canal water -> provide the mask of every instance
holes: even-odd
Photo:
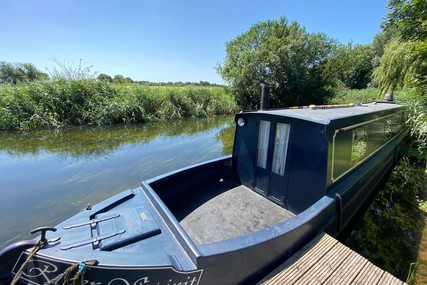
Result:
[[[173,170],[203,161],[220,157],[231,153],[234,132],[233,117],[228,116],[199,120],[192,119],[174,122],[102,128],[96,127],[73,128],[60,130],[48,130],[24,133],[0,133],[0,249],[14,241],[31,238],[29,233],[32,229],[42,226],[52,226],[77,213],[88,204],[94,204],[124,190],[138,187],[141,181]]]
[[[29,233],[32,229],[42,226],[53,226],[80,211],[88,204],[94,204],[124,190],[138,187],[141,181],[176,169],[225,155],[231,154],[234,134],[233,116],[225,116],[206,119],[192,119],[140,125],[129,125],[109,127],[79,127],[60,130],[46,130],[23,133],[14,132],[0,133],[0,249],[12,242],[33,237]],[[415,181],[408,173],[409,169],[404,164],[399,167],[386,188],[377,197],[345,243],[378,265],[401,279],[405,279],[411,262],[415,261],[422,216],[416,210],[416,193],[408,190],[416,189]]]
[[[406,281],[417,260],[420,247],[421,234],[424,227],[424,218],[426,214],[419,207],[419,202],[426,199],[427,190],[425,170],[425,161],[414,157],[417,156],[417,151],[410,149],[394,169],[388,179],[387,183],[379,192],[359,221],[352,225],[352,231],[344,243],[376,265],[394,275],[400,279]]]

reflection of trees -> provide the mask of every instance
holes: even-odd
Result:
[[[221,141],[222,141],[224,147],[223,148],[223,155],[228,155],[232,153],[232,150],[234,142],[235,125],[233,124],[232,124],[227,127],[222,129],[221,129],[217,136],[217,139]]]
[[[59,130],[45,130],[21,133],[13,132],[8,132],[0,133],[0,151],[4,151],[10,155],[25,155],[29,154],[36,155],[40,152],[45,151],[60,155],[77,157],[88,156],[104,156],[123,145],[128,144],[146,143],[163,136],[168,137],[183,135],[191,135],[208,131],[215,128],[220,128],[220,133],[219,138],[223,141],[225,148],[230,147],[229,142],[222,138],[223,129],[229,129],[232,121],[231,116],[219,116],[207,119],[191,119],[135,125],[124,125],[108,127],[78,127]],[[233,142],[231,139],[231,146]]]
[[[418,207],[418,203],[417,198],[422,194],[424,182],[423,171],[416,171],[417,166],[413,163],[409,163],[407,159],[402,159],[391,175],[385,187],[379,192],[360,222],[356,224],[354,229],[350,236],[346,241],[346,244],[369,259],[371,261],[383,269],[392,273],[402,280],[406,279],[408,272],[410,263],[414,262],[417,258],[419,244],[424,220],[422,212]]]

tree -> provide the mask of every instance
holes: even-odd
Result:
[[[237,102],[242,108],[253,108],[258,104],[260,95],[260,83],[267,82],[271,83],[272,95],[270,102],[274,106],[315,103],[322,103],[330,94],[330,88],[333,83],[333,75],[327,71],[326,64],[333,53],[336,43],[322,34],[309,34],[295,22],[288,24],[287,20],[283,17],[276,21],[267,21],[256,24],[243,34],[226,43],[226,57],[223,63],[216,68],[218,72],[226,82],[230,83]]]
[[[100,73],[97,77],[97,80],[102,81],[108,82],[109,83],[113,83],[113,78],[110,76],[106,74],[101,73],[101,75]]]
[[[373,59],[373,67],[376,68],[378,67],[380,63],[380,59],[384,53],[385,48],[389,42],[393,39],[393,33],[389,30],[384,30],[375,35],[375,36],[371,44],[371,48],[373,53],[374,58]]]
[[[383,24],[384,28],[400,34],[404,40],[421,41],[425,41],[427,37],[427,1],[423,0],[390,0],[387,6],[389,10],[384,23]]]
[[[371,77],[373,72],[374,53],[370,45],[354,45],[350,43],[347,45],[342,45],[337,48],[335,56],[333,58],[330,62],[330,67],[337,75],[337,77],[344,86],[351,89],[361,89],[366,88],[371,81]]]
[[[115,75],[113,79],[113,82],[116,84],[121,84],[125,83],[125,79],[123,75]]]
[[[389,10],[385,22],[383,23],[384,29],[392,32],[395,36],[401,39],[399,41],[411,47],[411,54],[412,60],[410,61],[411,67],[405,68],[407,71],[411,70],[413,78],[412,80],[406,80],[413,86],[418,87],[421,92],[425,94],[427,93],[427,11],[427,1],[423,0],[391,0],[388,4]]]
[[[395,39],[388,44],[384,50],[384,54],[381,58],[380,64],[373,74],[375,80],[380,85],[381,89],[380,93],[383,94],[386,92],[402,88],[409,82],[413,74],[412,64],[414,60],[412,54],[413,44],[410,42],[403,42],[398,39]]]
[[[379,76],[384,79],[382,85],[382,90],[385,90],[387,86],[408,87],[412,87],[414,95],[410,104],[412,111],[410,115],[410,119],[413,123],[412,134],[420,150],[426,151],[427,133],[427,0],[391,0],[388,4],[389,9],[386,20],[383,25],[385,30],[392,32],[395,40],[388,45],[381,60],[381,64],[375,72]],[[397,76],[400,80],[395,80]],[[396,81],[401,85],[396,85]]]
[[[2,61],[1,63],[0,61],[0,82],[3,83],[11,83],[15,84],[19,81],[23,81],[23,75],[10,63]]]
[[[2,61],[0,64],[0,83],[5,82],[16,84],[19,82],[27,81],[44,80],[48,78],[47,74],[42,72],[36,68],[33,64],[29,63],[19,63],[13,64],[6,62]]]
[[[16,67],[23,75],[24,73],[24,78],[28,81],[43,80],[48,79],[49,76],[46,73],[42,72],[35,67],[36,66],[30,63],[24,63],[22,64],[20,63],[16,65]]]

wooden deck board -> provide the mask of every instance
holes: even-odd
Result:
[[[383,273],[383,271],[371,263],[369,261],[367,265],[354,282],[354,284],[377,284]]]
[[[323,233],[319,235],[270,274],[259,283],[263,285],[294,284],[332,284],[363,285],[367,284],[378,285],[402,285],[406,284],[395,277],[374,265],[366,259],[327,234]]]
[[[283,284],[286,280],[286,283],[291,284],[303,276],[317,261],[316,257],[320,257],[328,252],[338,241],[325,234],[323,234],[318,236],[311,242],[305,246],[274,271],[272,273],[272,278],[264,283],[265,285]],[[288,273],[284,276],[277,274],[284,270]],[[310,250],[317,244],[317,250],[315,251]]]
[[[379,284],[396,285],[400,285],[404,283],[395,277],[389,274],[384,274],[379,282]]]
[[[343,285],[348,284],[352,284],[353,280],[358,273],[365,264],[364,259],[359,255],[355,252],[351,251],[346,260],[336,269],[336,273],[332,275],[326,280],[325,284],[339,284]]]
[[[329,252],[312,267],[310,271],[301,278],[296,284],[323,284],[326,280],[345,259],[348,253],[343,247],[334,246]]]

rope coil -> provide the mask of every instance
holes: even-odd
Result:
[[[55,284],[59,284],[60,281],[63,280],[62,285],[73,284],[84,284],[84,275],[89,266],[92,266],[98,264],[98,260],[85,260],[78,263],[73,264],[64,271],[64,273],[59,274],[59,275],[50,281],[44,284],[44,285]]]

